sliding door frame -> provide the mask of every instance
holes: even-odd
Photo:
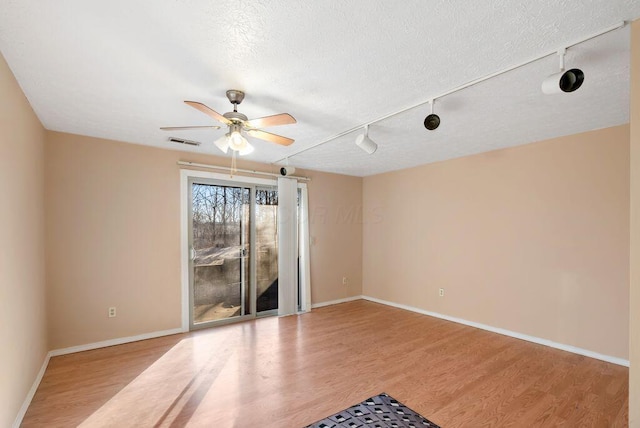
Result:
[[[191,198],[191,181],[209,181],[213,184],[242,187],[243,186],[251,187],[260,186],[277,187],[277,180],[243,176],[233,176],[212,172],[181,169],[180,174],[181,240],[181,327],[184,332],[190,331],[191,325],[190,315],[191,311],[190,274],[191,265],[190,260],[190,244],[189,205]],[[250,305],[251,316],[241,316],[242,319],[256,317],[255,283],[256,277],[255,263],[253,261],[250,265],[250,288],[252,295]],[[254,236],[251,236],[250,255],[251,261],[255,256]],[[255,209],[252,205],[250,209],[250,221],[254,222]],[[255,203],[255,194],[252,190],[251,204]],[[239,317],[234,317],[227,322],[237,321]],[[224,324],[223,320],[216,324]]]
[[[189,190],[187,208],[188,212],[187,223],[187,236],[190,256],[187,261],[189,265],[189,290],[188,294],[189,304],[189,330],[194,330],[255,318],[256,314],[256,267],[253,261],[255,254],[255,235],[254,231],[255,213],[255,193],[256,185],[250,183],[197,177],[189,177],[188,184]],[[240,315],[216,320],[206,321],[196,324],[194,320],[195,268],[193,264],[193,205],[192,190],[194,184],[245,189],[249,190],[249,221],[248,241],[245,242],[245,224],[240,225],[240,236],[241,244],[248,244],[249,250],[248,258],[249,262],[248,284],[245,283],[247,264],[247,258],[240,257],[240,273],[241,301],[240,305],[241,311]],[[247,308],[247,292],[250,298]],[[244,249],[247,245],[241,245]]]

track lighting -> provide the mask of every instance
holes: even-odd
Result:
[[[286,176],[291,175],[295,173],[296,168],[292,166],[286,166],[280,168],[280,173],[282,176]]]
[[[576,68],[565,71],[564,59],[566,51],[566,49],[560,49],[558,53],[560,61],[560,72],[549,76],[542,82],[542,91],[546,94],[552,94],[564,92],[572,92],[580,88],[584,80],[584,74],[582,70]]]
[[[425,128],[431,131],[436,129],[439,127],[440,123],[440,117],[437,115],[433,113],[435,99],[434,99],[430,101],[431,107],[431,113],[425,118],[424,123]]]
[[[571,48],[592,39],[625,27],[627,23],[623,21],[592,34],[565,46],[561,51],[548,51],[522,62],[517,63],[506,68],[474,79],[420,102],[369,121],[366,125],[371,125],[429,103],[432,103],[432,113],[425,118],[424,123],[425,129],[434,130],[440,126],[440,117],[433,113],[433,103],[435,99],[439,99],[512,71],[553,55],[560,54],[560,72],[546,78],[541,88],[545,93],[571,92],[580,88],[584,80],[584,72],[579,69],[564,70],[564,55],[567,48]],[[308,151],[355,132],[359,130],[365,124],[360,124],[331,136],[323,140],[294,152],[288,154],[288,158]],[[357,137],[356,144],[368,153],[369,151],[360,145],[365,141],[371,141],[365,134]],[[284,158],[275,162],[282,162]]]
[[[359,135],[356,139],[356,145],[364,151],[369,154],[373,154],[377,150],[378,146],[374,141],[369,138],[368,133],[368,126],[370,125],[365,125],[364,129],[364,133]]]

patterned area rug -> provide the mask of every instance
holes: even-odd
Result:
[[[306,428],[405,428],[421,427],[440,428],[440,427],[386,394],[382,393],[327,418],[307,426]]]

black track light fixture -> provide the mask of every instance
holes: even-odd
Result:
[[[437,115],[433,113],[435,99],[434,99],[430,101],[431,107],[431,113],[427,116],[426,117],[424,121],[424,125],[426,129],[432,131],[438,128],[440,124],[440,117]]]

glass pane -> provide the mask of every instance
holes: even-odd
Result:
[[[278,192],[273,189],[259,189],[256,190],[256,247],[257,269],[256,277],[257,283],[257,312],[261,312],[270,310],[274,310],[278,308],[278,255],[277,222]]]
[[[193,320],[194,324],[244,315],[250,312],[250,306],[246,303],[249,298],[249,223],[250,189],[246,188],[194,183],[192,187],[192,226],[194,255],[193,266]]]

